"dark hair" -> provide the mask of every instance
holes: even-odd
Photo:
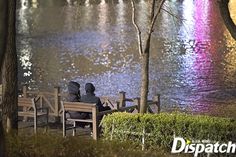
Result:
[[[86,93],[94,93],[95,89],[94,85],[91,83],[86,83],[85,88]]]
[[[70,81],[68,85],[68,92],[71,93],[77,93],[78,92],[80,88],[80,84],[76,82],[72,81]]]

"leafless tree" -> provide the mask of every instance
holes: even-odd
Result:
[[[148,94],[149,84],[149,61],[150,51],[151,37],[154,27],[155,22],[157,18],[160,13],[165,1],[166,0],[160,0],[158,1],[154,0],[150,0],[151,4],[149,19],[149,23],[147,25],[147,31],[143,32],[141,32],[140,28],[137,23],[136,20],[136,9],[135,5],[134,0],[131,0],[132,8],[132,21],[137,33],[138,43],[139,50],[139,54],[141,58],[141,77],[142,75],[141,84],[141,90],[140,111],[138,112],[142,113],[146,113],[147,107]],[[145,33],[143,36],[142,33]],[[141,38],[144,37],[144,39]]]

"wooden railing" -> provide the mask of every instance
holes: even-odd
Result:
[[[36,97],[34,98],[38,101],[35,103],[39,103],[40,105],[40,107],[49,107],[49,115],[53,116],[58,117],[60,116],[59,111],[60,111],[59,107],[60,105],[59,103],[61,98],[59,94],[60,92],[60,88],[58,87],[54,87],[54,92],[48,92],[34,91],[30,91],[27,86],[28,85],[24,85],[23,87],[23,91],[21,96],[25,98],[32,97]]]
[[[117,102],[117,109],[121,108],[126,106],[126,102],[132,102],[133,104],[138,106],[138,111],[140,108],[140,99],[139,97],[131,99],[130,98],[126,98],[126,93],[122,91],[123,92],[119,92],[119,100]],[[149,113],[160,113],[161,108],[160,95],[161,94],[156,94],[158,95],[154,96],[153,100],[148,100],[148,108],[147,108]]]
[[[36,101],[37,104],[38,102],[40,107],[49,107],[49,115],[55,117],[59,121],[62,111],[60,103],[61,101],[66,99],[67,95],[68,94],[60,92],[60,87],[54,87],[53,91],[51,92],[33,91],[29,90],[27,85],[24,85],[23,87],[22,94],[19,96],[26,98],[31,97],[31,98],[35,97]],[[114,100],[109,97],[101,97],[101,101],[103,102],[105,106],[109,106],[113,109],[118,109],[116,110],[122,109],[122,108],[127,106],[126,103],[129,102],[133,104],[131,105],[137,105],[137,110],[141,109],[140,108],[140,98],[136,98],[130,99],[132,98],[126,98],[126,93],[124,92],[119,92],[118,101]],[[149,100],[148,103],[148,112],[153,113],[159,113],[160,111],[160,96],[159,94],[155,96],[154,96],[153,100]],[[0,94],[0,105],[1,103],[1,92]]]

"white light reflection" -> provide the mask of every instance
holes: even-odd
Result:
[[[117,19],[116,17],[117,24],[119,31],[116,31],[120,33],[118,34],[121,42],[125,41],[124,27],[125,25],[125,5],[123,1],[124,0],[119,0],[119,4],[117,6]]]
[[[92,25],[94,16],[93,14],[94,12],[94,5],[90,5],[90,0],[86,0],[85,2],[85,6],[86,6],[84,11],[83,11],[85,15],[81,18],[83,18],[82,22],[83,20],[84,24],[84,25],[90,27]]]
[[[104,33],[105,32],[107,31],[107,25],[108,15],[109,17],[108,12],[108,6],[105,1],[106,0],[102,0],[100,4],[99,5],[98,10],[99,18],[98,16],[99,20],[98,18],[99,21],[98,22],[99,30]]]
[[[21,0],[21,9],[25,9],[28,8],[29,5],[28,0]]]
[[[101,0],[100,6],[101,5],[102,5],[106,4],[105,0]]]
[[[110,52],[109,48],[110,44],[110,35],[108,31],[109,26],[108,23],[109,12],[108,11],[109,7],[105,0],[102,0],[98,7],[98,28],[100,32],[100,35],[102,35],[103,39],[100,44],[101,52],[99,52],[103,57],[104,58],[100,60],[100,64],[105,65],[103,66],[109,67],[111,62],[110,57],[109,57],[111,52]]]
[[[143,1],[145,0],[141,0],[139,4],[137,6],[137,21],[142,30],[145,30],[146,32],[148,21],[148,16],[147,12],[149,12],[149,7],[150,3],[148,2]]]
[[[39,5],[38,0],[32,0],[32,7],[34,8],[38,8]]]
[[[183,19],[182,24],[180,30],[180,38],[184,40],[189,39],[193,39],[194,37],[194,17],[193,19],[194,15],[194,2],[191,0],[184,0],[182,4],[183,7],[182,10],[183,11],[182,16]]]
[[[86,0],[85,3],[86,8],[87,7],[90,6],[90,0]]]
[[[32,74],[31,70],[32,64],[30,60],[31,60],[31,50],[32,50],[30,46],[28,44],[25,49],[20,50],[20,55],[19,59],[21,63],[21,66],[24,72],[23,71],[23,75],[24,77],[31,76]]]
[[[75,11],[75,7],[72,6],[72,4],[71,0],[67,0],[68,4],[69,5],[65,7],[63,11],[65,16],[65,21],[64,25],[65,29],[66,30],[70,32],[71,30],[72,32],[74,28],[75,14],[76,16]]]

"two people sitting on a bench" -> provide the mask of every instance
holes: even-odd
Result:
[[[99,112],[109,110],[111,110],[112,109],[108,106],[103,106],[99,97],[96,97],[94,91],[95,93],[95,88],[93,84],[91,83],[86,83],[85,88],[86,94],[82,96],[80,94],[80,84],[76,82],[70,81],[68,87],[68,93],[69,91],[68,101],[75,102],[95,103],[96,103]],[[86,119],[91,118],[91,114],[84,112],[70,112],[69,114],[71,118],[80,119]]]

